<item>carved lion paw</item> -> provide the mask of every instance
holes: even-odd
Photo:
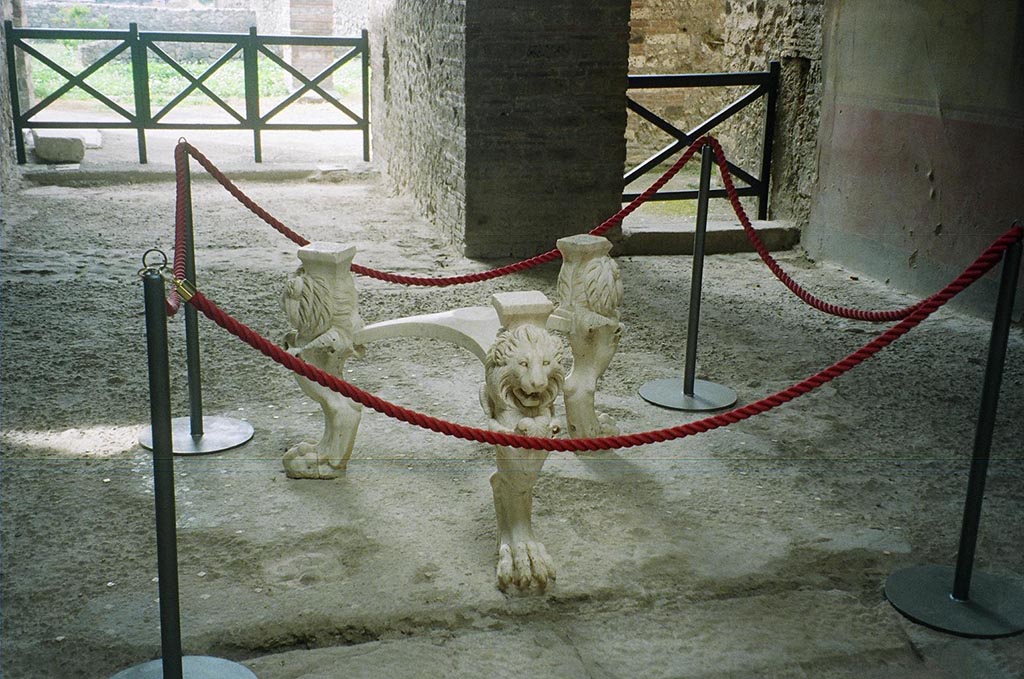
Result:
[[[337,468],[328,463],[328,459],[320,457],[318,445],[307,442],[301,442],[287,451],[282,460],[287,476],[294,479],[334,479],[344,470],[344,466]]]
[[[512,544],[502,543],[499,547],[497,569],[498,587],[504,592],[508,592],[510,588],[514,588],[513,593],[527,594],[544,592],[549,585],[554,583],[556,576],[554,565],[543,544],[536,541],[526,541]]]
[[[620,431],[613,417],[606,413],[598,413],[598,420],[600,431],[600,436],[615,436],[619,435]]]

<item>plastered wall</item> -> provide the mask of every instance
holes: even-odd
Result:
[[[1010,0],[922,0],[916,3],[890,3],[883,0],[828,1],[825,25],[824,96],[819,142],[820,164],[812,217],[803,240],[811,255],[832,259],[922,295],[936,290],[967,265],[992,239],[1024,215],[1024,197],[1020,169],[1024,153],[1024,8]],[[990,276],[988,283],[965,297],[965,305],[980,311],[991,307],[995,286]]]

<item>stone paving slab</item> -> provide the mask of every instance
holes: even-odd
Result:
[[[767,677],[850,677],[905,678],[942,675],[921,673],[927,670],[912,649],[896,617],[884,602],[866,605],[847,592],[833,591],[797,591],[725,600],[690,602],[680,599],[668,605],[624,611],[607,610],[576,619],[509,622],[508,628],[480,631],[445,631],[424,638],[387,640],[349,646],[283,653],[254,659],[244,663],[262,679],[326,679],[336,677],[490,677],[517,676],[544,679],[643,677],[647,679],[717,679]]]

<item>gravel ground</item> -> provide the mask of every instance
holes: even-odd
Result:
[[[881,587],[891,572],[916,563],[954,563],[990,322],[944,309],[877,357],[808,396],[732,427],[673,442],[585,456],[553,453],[535,492],[535,526],[559,569],[555,589],[540,597],[506,597],[494,586],[495,530],[489,485],[493,450],[365,413],[348,473],[335,481],[287,480],[279,458],[295,442],[320,436],[320,414],[285,371],[204,320],[201,339],[206,413],[247,419],[257,432],[250,444],[224,453],[175,460],[183,643],[188,654],[221,656],[243,662],[261,677],[548,677],[827,678],[1024,677],[1024,638],[967,641],[906,622],[884,599]],[[135,441],[148,416],[141,291],[137,271],[146,248],[172,249],[174,186],[162,173],[112,183],[76,181],[69,185],[26,184],[4,196],[0,365],[3,377],[2,539],[3,671],[5,677],[102,677],[160,655],[151,458]],[[794,298],[753,255],[710,256],[705,265],[698,376],[734,387],[744,404],[759,399],[834,362],[881,332],[878,326],[823,316]],[[464,273],[496,264],[465,260],[369,171],[239,182],[264,207],[310,239],[355,244],[358,263],[403,273]],[[626,290],[625,335],[597,398],[627,432],[665,427],[699,417],[652,407],[635,395],[640,384],[681,373],[690,269],[688,257],[619,258]],[[288,328],[277,302],[286,277],[297,264],[294,246],[249,214],[216,184],[197,179],[194,190],[200,288],[229,312],[274,340]],[[344,377],[380,396],[431,414],[478,426],[485,423],[476,395],[483,371],[472,355],[431,340],[393,340],[374,344]],[[977,554],[978,569],[1005,576],[1024,589],[1024,326],[1013,326]],[[494,291],[537,289],[554,299],[557,264],[469,287],[411,290],[359,278],[360,310],[366,322],[487,303]],[[883,285],[789,250],[778,257],[800,282],[826,299],[863,308],[898,308],[915,300]],[[174,414],[186,414],[182,323],[170,323]]]

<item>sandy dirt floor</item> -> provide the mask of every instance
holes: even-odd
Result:
[[[903,566],[954,561],[990,322],[944,309],[877,357],[806,397],[731,427],[674,442],[583,456],[554,453],[535,491],[535,526],[559,569],[557,585],[543,597],[506,597],[495,587],[495,524],[489,483],[494,453],[488,446],[452,439],[366,412],[347,476],[333,481],[289,481],[279,461],[287,447],[320,437],[321,415],[286,372],[210,323],[201,326],[205,412],[248,420],[257,432],[249,444],[222,454],[176,459],[176,496],[184,652],[240,660],[263,679],[311,677],[763,678],[1024,678],[1024,636],[990,641],[955,638],[908,622],[885,601],[882,589],[888,575]],[[131,184],[25,185],[5,196],[2,238],[2,668],[4,678],[103,677],[160,655],[151,456],[135,442],[149,415],[139,261],[146,248],[172,249],[174,183],[156,172]],[[698,376],[734,387],[745,404],[787,386],[857,349],[883,328],[821,315],[792,296],[752,254],[712,256],[706,261]],[[465,260],[370,172],[340,173],[308,179],[239,182],[259,203],[308,238],[355,244],[359,264],[414,274],[463,273],[495,264]],[[681,372],[691,262],[689,257],[619,258],[626,290],[625,334],[597,399],[627,433],[669,426],[699,417],[648,406],[636,394],[640,384]],[[296,247],[251,215],[213,182],[196,180],[194,194],[200,289],[229,312],[275,341],[288,329],[277,300],[296,262]],[[345,378],[383,397],[439,417],[484,426],[477,395],[483,369],[472,355],[433,340],[392,340],[372,345],[363,359],[350,361]],[[1024,582],[1024,327],[1012,328],[977,557],[978,569]],[[358,278],[361,315],[367,321],[488,303],[493,292],[536,288],[555,300],[556,264],[496,281],[446,289],[409,289]],[[779,258],[798,280],[827,299],[862,308],[901,308],[914,298],[792,250]],[[174,414],[186,414],[182,319],[170,321]]]

